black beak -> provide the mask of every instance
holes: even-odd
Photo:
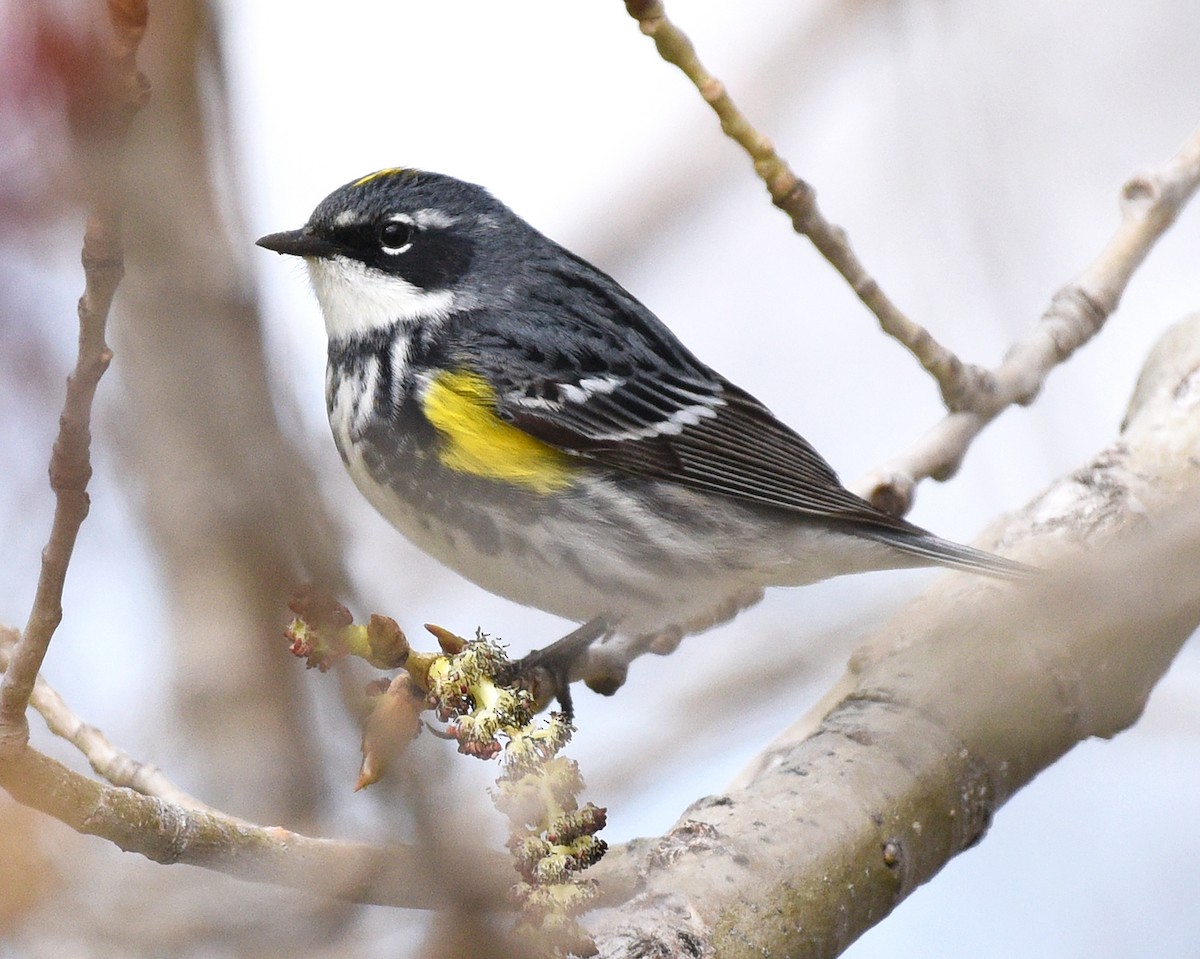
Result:
[[[307,227],[296,230],[270,234],[262,237],[256,241],[256,245],[278,253],[303,257],[319,257],[326,258],[334,256],[338,251],[334,244],[313,234]]]

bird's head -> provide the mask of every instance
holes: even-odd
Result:
[[[446,176],[402,167],[375,172],[336,189],[318,205],[305,225],[298,229],[264,236],[256,244],[274,252],[304,257],[331,341],[361,336],[397,323],[417,323],[476,306],[503,289],[523,249],[539,235],[481,187]]]

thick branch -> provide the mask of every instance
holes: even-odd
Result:
[[[1172,331],[1150,359],[1120,440],[1084,468],[1058,482],[998,532],[1050,571],[1030,586],[1000,586],[952,573],[901,613],[857,654],[835,695],[766,752],[729,793],[696,803],[665,838],[633,847],[597,868],[597,879],[622,893],[623,905],[596,918],[603,955],[623,955],[633,947],[657,956],[835,956],[958,853],[979,840],[999,805],[1079,741],[1091,736],[1111,736],[1136,720],[1152,687],[1200,621],[1200,510],[1200,411],[1192,401],[1200,365],[1200,314]]]
[[[195,770],[194,787],[210,803],[260,821],[306,821],[320,808],[325,769],[296,715],[306,704],[301,672],[281,665],[279,643],[291,590],[308,580],[345,599],[353,596],[343,564],[343,545],[294,414],[271,393],[269,369],[278,356],[265,341],[237,199],[226,187],[237,182],[228,123],[230,78],[224,72],[217,5],[207,0],[178,0],[156,5],[154,27],[139,57],[155,79],[156,107],[140,117],[127,146],[125,188],[127,277],[121,287],[121,317],[112,337],[121,360],[121,424],[128,441],[115,446],[118,467],[136,481],[138,521],[156,556],[169,626],[160,641],[169,652],[172,714],[164,730],[177,739],[176,761]],[[153,183],[172,183],[169,191],[146,190]]]
[[[1064,540],[1107,546],[1105,564],[1062,574],[1021,593],[954,573],[902,614],[858,655],[842,685],[845,692],[810,731],[807,723],[775,745],[729,795],[702,800],[663,841],[631,844],[596,870],[607,896],[627,905],[597,918],[604,954],[617,955],[632,944],[655,955],[748,954],[834,955],[982,834],[997,806],[1074,744],[1090,735],[1110,736],[1136,719],[1153,684],[1200,619],[1200,598],[1191,586],[1200,575],[1200,516],[1184,507],[1200,494],[1200,415],[1191,400],[1200,363],[1200,316],[1172,331],[1150,359],[1119,443],[1008,521],[1007,537],[1021,541],[1024,554],[1062,552]],[[420,854],[409,847],[382,849],[305,837],[163,802],[81,777],[25,746],[0,751],[0,783],[19,801],[161,863],[187,862],[239,876],[360,901],[419,907],[442,901]],[[497,857],[472,855],[468,867],[448,870],[467,897],[490,903],[506,869]],[[1115,534],[1148,525],[1170,535],[1120,545]]]

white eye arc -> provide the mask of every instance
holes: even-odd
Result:
[[[383,252],[393,256],[400,255],[407,251],[412,247],[417,228],[410,217],[406,214],[396,214],[381,224],[378,230],[378,241]]]

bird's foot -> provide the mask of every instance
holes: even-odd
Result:
[[[594,644],[612,634],[613,624],[607,616],[598,616],[588,621],[550,645],[534,651],[508,665],[500,678],[504,681],[523,685],[532,692],[539,708],[556,699],[568,721],[574,716],[570,688],[571,678],[579,678],[578,666]],[[586,677],[589,687],[598,692],[606,693],[603,684],[594,684],[592,677]],[[608,692],[614,691],[622,683],[618,682]]]

